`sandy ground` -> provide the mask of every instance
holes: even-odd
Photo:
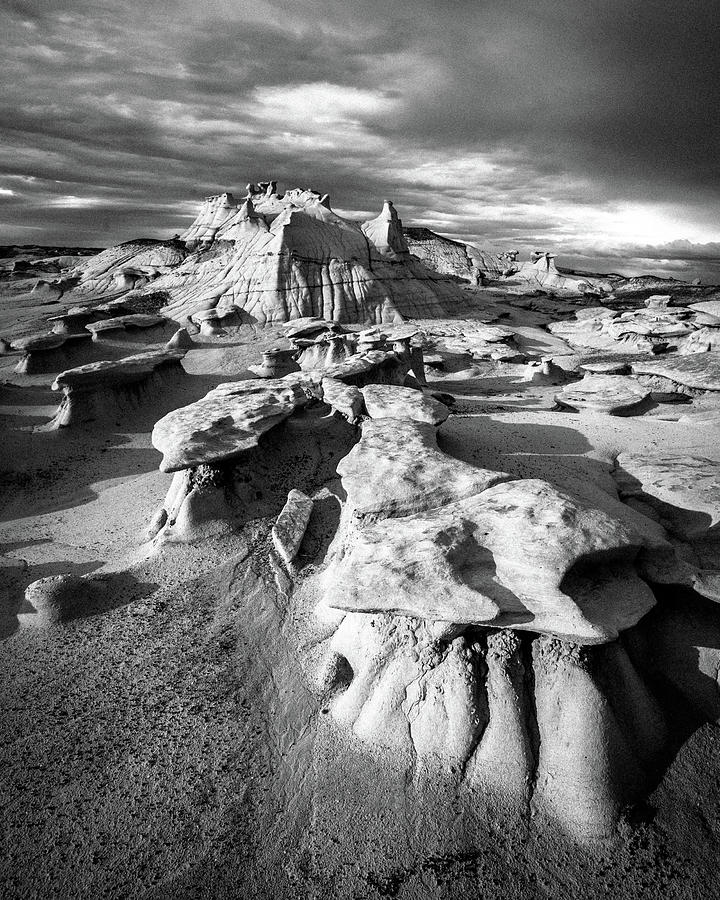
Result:
[[[150,444],[151,425],[166,411],[200,397],[215,383],[248,376],[246,366],[278,341],[279,331],[244,328],[187,354],[184,383],[140,400],[136,414],[103,431],[87,427],[55,433],[38,430],[53,414],[58,397],[48,389],[52,376],[14,376],[11,358],[1,362],[0,554],[10,565],[0,629],[0,775],[2,783],[3,898],[236,898],[240,897],[445,898],[719,898],[715,868],[720,832],[715,801],[720,795],[720,740],[712,724],[691,735],[648,804],[647,816],[624,819],[615,837],[579,846],[551,822],[540,826],[503,808],[502,798],[457,795],[439,783],[410,783],[337,729],[306,685],[295,603],[289,581],[268,562],[269,532],[278,510],[274,501],[233,538],[151,551],[144,533],[172,478],[158,471],[159,455]],[[626,449],[683,448],[720,459],[720,443],[704,429],[653,417],[603,418],[553,411],[553,389],[521,383],[521,367],[487,365],[483,377],[435,377],[431,386],[457,396],[454,413],[441,430],[442,449],[471,463],[553,482],[568,489],[586,482],[603,482],[613,456]],[[67,572],[107,574],[107,600],[88,615],[48,630],[21,624],[24,586],[39,577]],[[314,516],[300,556],[306,572],[314,570],[333,531],[331,502]],[[557,351],[557,338],[525,325],[527,346]],[[29,331],[38,309],[27,307],[17,328]],[[293,483],[291,466],[277,496]]]

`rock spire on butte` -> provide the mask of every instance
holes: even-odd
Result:
[[[296,187],[279,196],[275,181],[247,185],[247,197],[239,204],[229,192],[206,199],[196,219],[179,238],[192,253],[184,263],[156,282],[155,288],[169,290],[172,300],[166,311],[176,319],[213,307],[221,316],[241,310],[244,320],[271,323],[312,315],[343,322],[394,322],[406,316],[446,315],[464,298],[458,286],[410,255],[399,216],[390,201],[386,201],[379,216],[362,224],[340,217],[331,209],[328,195]]]

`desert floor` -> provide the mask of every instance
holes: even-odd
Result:
[[[153,549],[144,532],[171,484],[149,439],[153,424],[164,412],[202,397],[215,383],[249,377],[247,367],[281,339],[281,329],[242,326],[219,338],[200,338],[184,360],[185,380],[138,399],[136,409],[113,424],[44,431],[58,404],[49,375],[19,376],[12,372],[17,357],[0,357],[0,551],[5,590],[0,621],[0,774],[2,785],[3,898],[252,898],[327,897],[350,898],[708,898],[720,896],[716,864],[720,840],[720,732],[711,723],[694,732],[680,749],[641,813],[628,814],[612,839],[576,843],[556,824],[505,813],[498,798],[470,798],[461,808],[441,783],[409,783],[337,729],[306,685],[293,591],[265,561],[270,530],[279,508],[273,499],[233,537]],[[609,417],[556,411],[553,388],[523,383],[523,366],[485,361],[469,369],[432,375],[431,386],[458,398],[451,417],[440,429],[442,450],[465,461],[582,490],[601,479],[619,451],[654,449],[688,450],[720,461],[717,430],[661,418],[657,407],[639,416]],[[40,577],[64,573],[105,575],[108,586],[104,603],[58,628],[34,627],[23,603],[24,587]],[[1,304],[0,334],[31,332],[49,311],[19,292]],[[540,328],[541,319],[494,298],[529,349],[557,353],[561,343]],[[298,579],[317,564],[334,528],[332,504],[313,518],[301,552]],[[431,335],[439,326],[473,329],[472,309],[463,321],[421,323]],[[117,354],[145,349],[124,344]]]

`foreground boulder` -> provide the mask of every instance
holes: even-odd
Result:
[[[506,626],[553,634],[580,644],[602,643],[616,638],[619,631],[636,623],[655,603],[651,590],[636,575],[632,564],[640,548],[631,535],[617,522],[598,510],[586,509],[545,482],[527,479],[491,486],[478,495],[420,514],[384,520],[359,529],[350,547],[329,576],[328,606],[355,612],[383,611],[441,622]]]

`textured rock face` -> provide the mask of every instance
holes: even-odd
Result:
[[[404,418],[367,419],[363,424],[361,440],[338,465],[337,473],[341,476],[349,505],[356,516],[380,518],[402,516],[438,507],[478,493],[495,484],[510,479],[509,475],[468,465],[441,452],[437,446],[436,429],[432,425]]]
[[[632,562],[639,548],[628,531],[601,511],[585,509],[543,481],[523,480],[494,485],[478,495],[425,513],[385,520],[359,530],[349,550],[330,577],[328,605],[354,612],[384,611],[441,622],[506,626],[554,634],[579,643],[600,643],[615,639],[619,630],[635,624],[655,603],[651,590],[634,574]]]
[[[371,384],[361,389],[368,413],[372,419],[393,418],[407,418],[420,422],[426,422],[437,426],[447,419],[450,410],[441,402],[416,390],[392,385],[377,385]]]
[[[76,289],[78,293],[96,295],[117,293],[144,287],[159,276],[168,272],[183,261],[188,253],[182,244],[152,240],[129,242],[110,248],[87,260],[83,260],[71,273],[80,277],[80,282]]]
[[[311,399],[310,380],[291,375],[283,379],[253,380],[219,385],[196,403],[173,411],[157,422],[153,430],[152,439],[154,446],[164,454],[160,469],[170,472],[201,465],[218,464],[256,446],[261,435],[285,419]]]
[[[459,288],[409,255],[396,211],[389,202],[377,218],[361,225],[341,218],[330,209],[327,199],[309,191],[287,191],[283,197],[256,190],[238,207],[230,194],[210,199],[183,238],[190,245],[204,247],[166,277],[158,279],[152,287],[166,290],[173,296],[165,311],[179,320],[201,309],[239,309],[254,322],[271,323],[316,316],[339,322],[392,322],[406,315],[417,316],[446,314],[463,298]]]
[[[638,352],[676,349],[682,354],[703,353],[714,348],[719,339],[720,331],[720,321],[700,310],[701,304],[685,307],[669,305],[672,298],[665,296],[654,296],[647,299],[644,308],[619,313],[603,307],[592,308],[577,311],[575,320],[550,323],[549,330],[575,346],[591,349]]]
[[[404,234],[410,253],[419,259],[430,268],[438,272],[454,276],[467,281],[472,284],[479,284],[482,279],[482,272],[476,261],[471,254],[472,248],[460,242],[451,240],[435,233],[428,228],[404,228]]]
[[[618,457],[614,475],[621,495],[649,514],[656,515],[679,546],[679,556],[687,571],[686,582],[699,593],[713,600],[720,601],[720,535],[717,528],[720,518],[720,465],[708,458],[686,454],[649,453],[645,454],[622,453]]]

